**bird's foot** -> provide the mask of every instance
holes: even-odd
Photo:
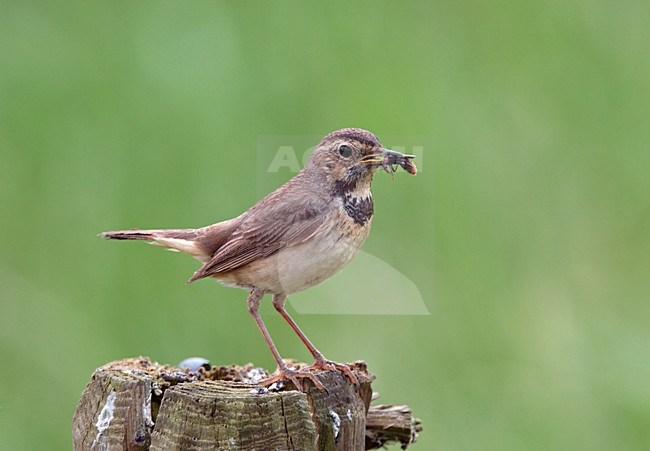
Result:
[[[325,389],[324,385],[317,379],[313,373],[306,368],[304,369],[298,369],[285,367],[283,368],[278,368],[275,374],[266,379],[265,379],[260,382],[263,386],[267,387],[279,381],[286,380],[290,380],[300,392],[305,392],[301,381],[303,379],[308,379],[313,383],[315,387],[321,390]]]
[[[321,370],[330,371],[337,370],[345,374],[349,378],[351,382],[357,386],[359,385],[358,379],[352,370],[349,365],[335,362],[324,358],[317,358],[313,364],[306,368],[308,370]]]

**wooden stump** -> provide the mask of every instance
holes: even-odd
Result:
[[[113,362],[96,369],[77,406],[73,420],[73,442],[75,450],[106,450],[110,449],[151,450],[221,449],[240,450],[359,450],[376,448],[392,441],[399,441],[404,448],[415,441],[419,427],[406,406],[387,406],[369,407],[372,396],[371,382],[375,378],[368,373],[363,362],[354,363],[353,369],[360,382],[357,387],[338,371],[322,371],[315,374],[327,389],[318,391],[309,380],[304,382],[302,394],[289,382],[263,389],[257,382],[269,373],[252,365],[204,368],[194,372],[155,363],[143,357]]]

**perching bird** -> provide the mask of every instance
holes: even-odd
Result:
[[[278,365],[277,373],[262,382],[266,385],[285,378],[290,380],[300,389],[299,378],[308,378],[319,388],[324,388],[311,371],[321,369],[339,369],[356,383],[356,377],[347,365],[327,360],[308,339],[285,310],[286,296],[319,284],[340,270],[356,255],[369,233],[373,214],[373,200],[370,189],[373,176],[379,167],[392,174],[398,164],[411,174],[417,173],[411,156],[385,149],[373,134],[362,129],[346,128],[326,135],[315,149],[308,163],[297,175],[236,218],[195,229],[126,230],[101,233],[102,237],[120,240],[147,240],[156,245],[187,253],[204,264],[187,283],[211,276],[225,285],[249,290],[248,309],[255,320]],[[265,294],[273,295],[273,305],[303,342],[316,361],[305,369],[289,368],[280,356],[258,312],[259,302]]]

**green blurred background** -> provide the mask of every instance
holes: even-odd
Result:
[[[364,358],[378,378],[375,385],[385,403],[409,403],[425,425],[417,449],[463,450],[494,449],[647,449],[650,442],[650,312],[648,307],[650,248],[650,4],[642,2],[568,1],[432,2],[241,2],[0,2],[0,297],[0,449],[69,449],[72,412],[93,369],[111,360],[143,354],[169,364],[197,354],[221,364],[250,361],[273,368],[272,359],[244,306],[245,293],[204,281],[188,286],[183,283],[198,266],[194,260],[136,243],[108,243],[95,236],[102,230],[131,227],[194,227],[236,216],[260,197],[259,183],[277,185],[289,176],[257,172],[260,135],[322,135],[340,127],[365,127],[382,136],[428,136],[421,175],[375,179],[376,214],[372,234],[363,248],[415,282],[431,315],[297,315],[298,322],[328,357],[342,361]],[[267,304],[262,312],[284,356],[307,360],[308,354]],[[340,287],[334,277],[319,291],[318,301]]]

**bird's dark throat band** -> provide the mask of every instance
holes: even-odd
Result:
[[[366,197],[355,197],[347,193],[343,198],[343,207],[349,217],[354,220],[354,222],[362,226],[367,224],[373,216],[374,210],[374,205],[372,196],[370,194]]]

